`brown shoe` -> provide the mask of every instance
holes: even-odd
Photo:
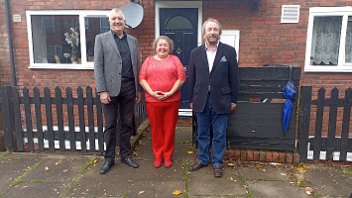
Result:
[[[213,169],[214,177],[219,178],[221,178],[223,175],[223,168],[214,167]]]
[[[198,161],[197,160],[194,164],[189,167],[189,171],[194,172],[192,171],[196,171],[207,166],[208,165],[205,165]]]

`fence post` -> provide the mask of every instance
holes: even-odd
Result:
[[[12,125],[14,117],[13,116],[13,106],[11,101],[12,95],[12,91],[11,87],[7,86],[3,86],[2,88],[1,86],[1,105],[3,117],[4,141],[5,139],[5,148],[12,150],[14,150],[15,140],[14,142],[13,130]]]
[[[331,90],[330,102],[329,117],[328,131],[327,144],[326,156],[326,160],[333,160],[334,144],[335,137],[336,133],[336,123],[337,115],[338,99],[339,91],[336,87]]]
[[[320,154],[322,142],[322,130],[323,118],[325,99],[325,90],[324,88],[320,88],[318,92],[318,97],[316,105],[317,105],[315,125],[315,131],[313,145],[313,159],[315,160],[319,160],[320,158]]]
[[[310,113],[311,109],[311,105],[312,87],[310,86],[302,86],[301,88],[300,109],[298,133],[299,133],[299,152],[301,157],[301,161],[305,162],[306,161],[307,161],[308,138]]]
[[[339,161],[343,161],[345,162],[347,158],[348,144],[348,139],[350,127],[349,128],[350,122],[350,117],[352,102],[352,89],[350,88],[349,88],[345,91],[345,95],[343,115],[342,132],[341,137],[340,156]]]

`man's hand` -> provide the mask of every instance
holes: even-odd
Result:
[[[231,104],[231,111],[235,110],[235,109],[237,105],[238,104],[232,103]]]
[[[137,92],[135,100],[137,104],[138,103],[141,101],[142,96],[142,92],[138,91]]]
[[[109,95],[108,92],[100,92],[99,94],[101,103],[104,104],[109,104],[111,100]]]

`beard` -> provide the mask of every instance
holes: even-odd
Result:
[[[219,40],[219,37],[213,36],[211,36],[206,39],[207,43],[209,43],[211,45],[216,45]]]

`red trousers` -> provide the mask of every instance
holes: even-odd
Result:
[[[180,101],[176,101],[174,102],[147,102],[146,107],[152,133],[152,147],[154,155],[155,160],[162,160],[163,157],[165,161],[167,160],[171,160],[173,154],[175,142],[175,131],[176,123],[178,119],[178,112]]]

